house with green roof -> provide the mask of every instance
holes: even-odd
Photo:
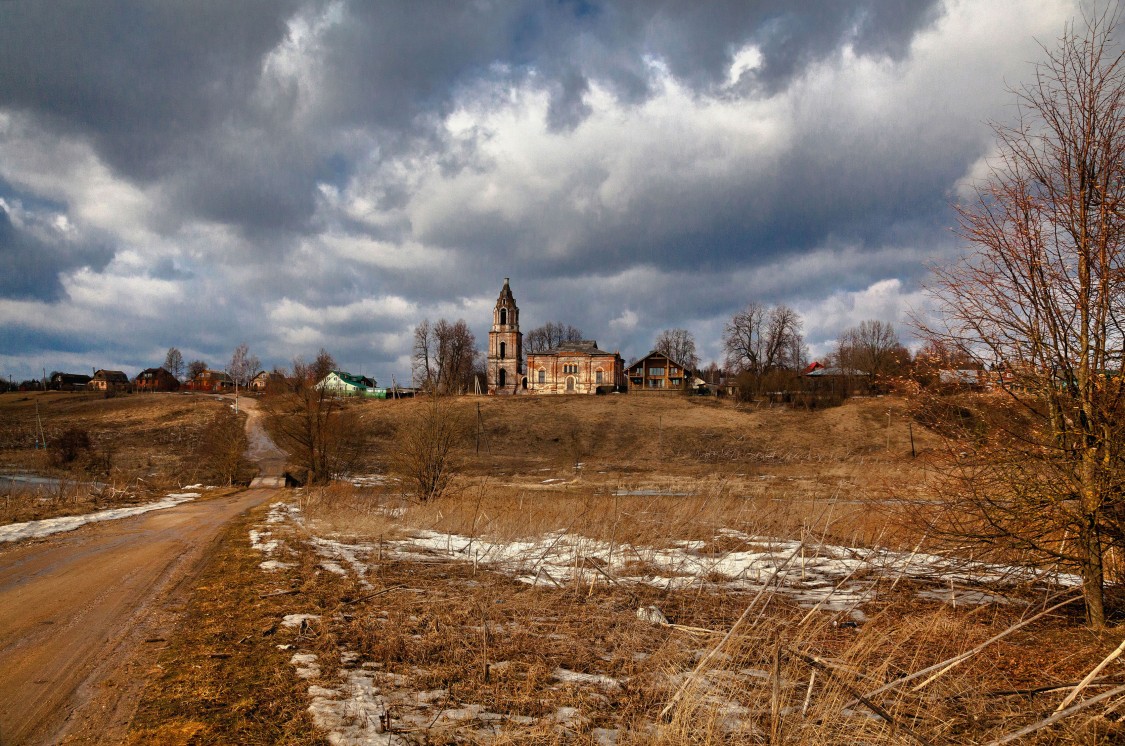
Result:
[[[386,389],[377,388],[375,379],[353,375],[345,371],[332,371],[316,385],[318,389],[340,396],[356,396],[370,398],[384,399],[388,396]]]

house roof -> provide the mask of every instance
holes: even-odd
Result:
[[[821,366],[802,374],[808,377],[840,377],[844,376],[859,377],[867,376],[868,374],[862,371],[855,369],[847,369],[835,367],[827,367]]]
[[[66,383],[85,383],[91,381],[91,376],[82,374],[74,374],[58,372],[52,376],[52,380],[55,380]]]
[[[120,382],[129,383],[129,378],[124,372],[116,370],[103,370],[105,369],[96,371],[93,380],[101,380],[113,382]]]
[[[172,374],[161,366],[157,368],[149,368],[144,370],[138,374],[137,378],[153,378],[161,376],[161,375],[170,377]]]
[[[350,385],[362,388],[374,388],[376,383],[374,379],[369,378],[362,376],[357,376],[344,371],[337,371],[333,370],[329,375],[334,375],[341,380]]]
[[[682,369],[687,370],[690,368],[681,362],[672,358],[664,353],[654,349],[649,351],[647,354],[637,359],[625,366],[627,370],[655,355],[659,355],[667,359],[671,363],[676,365]]]
[[[201,380],[208,380],[233,383],[233,380],[230,375],[223,371],[207,369],[198,374],[197,378]]]

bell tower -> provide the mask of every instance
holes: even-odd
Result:
[[[519,312],[509,285],[509,277],[505,279],[494,309],[493,323],[489,332],[489,343],[487,361],[488,393],[517,393],[525,386],[522,347],[522,334],[519,330]]]

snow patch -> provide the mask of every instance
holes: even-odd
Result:
[[[143,514],[151,511],[171,508],[199,497],[201,492],[181,492],[169,494],[160,500],[136,506],[109,509],[82,515],[60,517],[0,526],[0,542],[18,541],[24,539],[45,537],[56,533],[72,531],[90,523],[121,519]]]

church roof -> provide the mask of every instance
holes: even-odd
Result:
[[[581,353],[594,356],[601,355],[610,356],[616,354],[599,349],[595,340],[579,340],[581,341],[567,342],[560,343],[557,347],[545,352],[531,354],[544,355],[551,355],[565,353]]]

